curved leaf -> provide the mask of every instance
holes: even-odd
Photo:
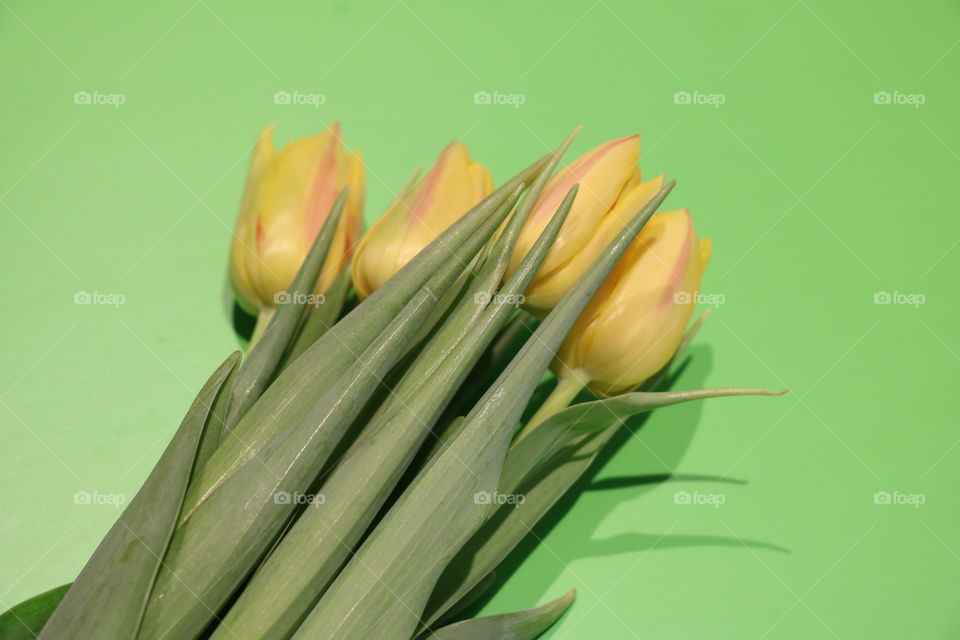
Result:
[[[315,306],[308,306],[292,344],[283,358],[280,369],[284,369],[295,360],[335,324],[352,288],[349,266],[346,266],[324,295],[323,305]]]
[[[212,637],[233,640],[241,638],[284,637],[293,632],[341,568],[397,484],[437,418],[480,355],[515,308],[520,297],[546,257],[572,203],[572,197],[567,199],[500,295],[495,295],[525,217],[522,212],[516,212],[474,280],[361,434],[322,485],[323,501],[304,511],[271,554],[257,570]]]
[[[785,391],[779,392],[756,388],[719,388],[695,390],[659,392],[631,392],[608,398],[576,404],[557,412],[516,443],[509,451],[499,489],[504,494],[512,493],[524,478],[541,463],[558,450],[574,441],[578,436],[602,430],[621,423],[631,416],[680,403],[709,398],[752,395],[782,395]]]
[[[512,551],[536,524],[592,464],[600,450],[616,432],[618,428],[607,428],[600,424],[598,430],[577,435],[561,447],[553,447],[555,454],[544,460],[536,451],[532,456],[536,461],[545,460],[531,470],[528,466],[537,462],[527,461],[516,453],[517,447],[536,433],[536,430],[514,445],[507,457],[510,470],[504,470],[503,482],[515,488],[508,491],[500,489],[502,493],[523,494],[524,501],[517,505],[504,505],[477,533],[449,564],[438,582],[424,615],[425,625],[433,624],[462,599]],[[643,386],[651,390],[687,348],[707,316],[706,311],[688,330],[669,363]],[[607,427],[618,427],[622,419],[608,415]]]
[[[355,308],[308,348],[282,372],[238,422],[190,488],[183,511],[188,515],[243,464],[250,460],[285,428],[303,418],[317,401],[356,361],[357,357],[387,326],[422,288],[427,287],[442,296],[497,228],[508,212],[502,205],[517,186],[525,183],[544,168],[546,158],[524,170],[482,201],[442,233],[385,284]]]
[[[426,287],[407,304],[405,308],[322,397],[315,400],[314,406],[297,424],[289,425],[284,435],[265,447],[218,488],[175,533],[144,617],[141,638],[194,638],[204,630],[272,546],[300,503],[291,497],[309,492],[311,484],[356,416],[407,347],[426,316],[436,303],[436,296]]]
[[[421,636],[418,640],[532,640],[540,635],[556,622],[572,603],[575,597],[575,590],[571,590],[559,598],[538,607],[514,612],[467,620],[449,625]]]
[[[35,640],[71,585],[66,584],[35,596],[13,607],[0,615],[0,638],[7,640]]]
[[[241,366],[231,396],[224,430],[228,433],[261,395],[275,376],[282,359],[289,348],[307,308],[311,306],[308,302],[314,294],[347,199],[349,189],[343,189],[337,198],[291,284],[288,291],[289,299],[284,302],[276,301],[276,310],[260,339],[253,345]]]
[[[628,246],[672,188],[672,181],[629,221],[592,266],[565,295],[477,405],[468,414],[460,430],[404,492],[352,558],[297,631],[294,638],[322,638],[340,640],[369,638],[406,640],[414,632],[442,569],[496,509],[479,494],[496,492],[504,459],[519,419],[538,382],[572,324]]]
[[[221,388],[239,362],[240,353],[229,356],[202,388],[172,440],[142,487],[100,544],[47,623],[41,635],[42,639],[98,640],[137,637],[143,614],[174,531],[188,484],[193,474],[212,407]]]

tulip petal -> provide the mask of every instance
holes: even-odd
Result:
[[[274,378],[284,355],[288,350],[303,317],[306,308],[312,304],[311,295],[316,289],[321,269],[325,263],[338,225],[349,195],[344,190],[332,206],[321,232],[317,234],[313,246],[302,263],[286,295],[286,301],[279,304],[264,333],[251,349],[240,368],[232,393],[225,428],[228,433],[256,401]]]
[[[391,286],[378,290],[337,323],[333,329],[322,336],[282,373],[239,422],[208,463],[200,470],[187,495],[185,512],[189,513],[240,467],[276,437],[283,427],[302,418],[329,386],[355,362],[357,354],[377,336],[423,286],[428,284],[437,293],[445,292],[499,224],[498,210],[514,188],[542,172],[548,161],[546,156],[524,170],[476,206],[426,248],[390,280]]]

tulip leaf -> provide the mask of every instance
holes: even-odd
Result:
[[[753,395],[781,395],[785,393],[756,388],[719,388],[714,389],[656,392],[639,391],[573,405],[557,412],[512,446],[506,460],[499,490],[505,494],[512,493],[528,474],[559,449],[569,444],[582,435],[603,430],[613,425],[622,424],[628,417],[660,408],[696,400],[721,397]]]
[[[551,419],[545,421],[525,438],[515,443],[507,456],[500,492],[523,495],[523,503],[502,506],[447,567],[437,585],[424,617],[426,625],[433,624],[470,593],[471,589],[505,559],[537,523],[591,465],[602,447],[611,439],[632,407],[643,406],[643,397],[649,398],[657,382],[680,357],[695,336],[707,314],[705,312],[687,332],[668,364],[646,384],[636,401],[625,401],[626,413],[622,415],[607,412],[599,403],[608,402],[603,400],[576,405],[558,413],[555,417],[565,414],[569,417],[581,414],[601,420],[605,412],[608,422],[594,422],[590,429],[573,429],[579,433],[568,439],[562,436],[562,447],[546,438],[555,453],[545,460],[540,452],[530,449],[541,435],[557,433]],[[659,400],[669,403],[671,397],[678,402],[695,399],[681,395],[692,392],[680,392],[680,398],[667,394]],[[763,390],[754,390],[766,396],[773,393]],[[561,426],[559,434],[568,435]]]
[[[202,388],[172,440],[142,487],[100,544],[47,623],[40,637],[46,640],[65,638],[75,640],[113,638],[136,638],[143,613],[171,539],[189,481],[196,467],[197,457],[213,405],[221,388],[239,362],[239,353],[233,353],[216,371]]]
[[[539,636],[557,621],[572,603],[575,597],[575,591],[571,590],[559,598],[538,607],[514,612],[461,621],[441,628],[423,635],[417,640],[488,640],[492,639],[503,640],[532,640]]]
[[[203,631],[271,548],[300,503],[298,496],[308,495],[311,485],[346,431],[385,376],[408,347],[409,343],[437,301],[434,293],[426,288],[415,296],[347,370],[298,423],[288,426],[284,434],[264,448],[214,491],[175,532],[144,617],[141,638],[193,638]]]
[[[507,213],[502,205],[517,186],[526,183],[545,168],[547,157],[532,165],[495,191],[442,233],[380,288],[337,323],[285,369],[238,422],[191,486],[185,504],[185,512],[189,515],[211,492],[287,427],[302,419],[314,404],[356,360],[358,356],[387,326],[422,287],[427,286],[437,295],[442,295],[493,233]]]
[[[274,377],[284,354],[288,351],[307,308],[318,305],[311,304],[348,196],[348,189],[343,189],[333,205],[288,290],[285,294],[277,294],[280,299],[274,300],[276,310],[260,339],[255,342],[241,366],[232,391],[225,427],[227,433],[262,394]]]
[[[529,209],[516,211],[475,278],[362,433],[320,488],[324,501],[305,510],[247,584],[213,638],[284,637],[294,631],[345,562],[397,484],[438,417],[476,361],[519,303],[520,296],[537,273],[556,237],[574,200],[572,191],[522,263],[500,292],[496,292]]]
[[[483,525],[449,564],[438,581],[424,613],[424,626],[431,626],[464,597],[526,537],[536,524],[590,466],[603,445],[617,432],[614,428],[595,433],[583,435],[560,451],[547,463],[538,467],[514,492],[524,497],[515,504],[504,504]]]
[[[222,442],[229,407],[232,397],[232,392],[241,364],[242,360],[238,358],[237,365],[230,370],[220,387],[210,408],[210,414],[199,445],[194,466],[194,476],[204,467]]]
[[[613,241],[555,307],[476,406],[468,414],[458,432],[415,479],[370,534],[293,636],[301,639],[321,637],[336,640],[368,638],[405,639],[415,632],[432,590],[444,567],[496,509],[482,496],[496,493],[506,453],[522,412],[569,328],[631,242],[672,188],[671,182],[625,225]]]
[[[0,615],[0,638],[7,640],[36,640],[47,621],[61,601],[71,585],[66,584],[37,595],[13,607]]]
[[[331,328],[334,326],[343,308],[351,289],[352,284],[349,266],[343,269],[327,291],[323,292],[324,298],[323,303],[317,306],[309,305],[305,310],[304,316],[293,341],[284,357],[280,369],[284,369]]]

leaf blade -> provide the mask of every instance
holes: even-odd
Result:
[[[570,327],[632,240],[673,187],[671,182],[625,225],[605,251],[567,293],[467,417],[460,430],[408,488],[380,522],[293,636],[302,639],[321,637],[342,640],[370,637],[403,639],[414,633],[434,586],[444,566],[473,535],[491,512],[491,505],[477,501],[477,494],[496,492],[505,455],[517,423],[537,383]]]
[[[283,303],[276,301],[277,308],[260,339],[254,344],[240,368],[232,391],[224,430],[228,433],[261,395],[273,378],[282,359],[295,335],[311,296],[315,291],[348,197],[348,189],[343,189],[333,205],[291,284],[287,294],[290,299]]]
[[[136,638],[145,607],[172,536],[188,484],[193,473],[212,405],[220,389],[239,363],[239,353],[233,353],[214,373],[201,390],[166,450],[140,490],[102,541],[48,621],[40,637],[44,640],[62,638],[98,640],[104,638]]]
[[[72,584],[70,583],[47,591],[32,597],[12,607],[0,615],[0,638],[7,640],[35,640],[40,634],[44,626]]]
[[[540,606],[528,609],[458,622],[441,628],[421,636],[418,640],[489,640],[493,638],[500,640],[532,640],[539,636],[555,623],[571,605],[575,597],[575,591],[571,590],[559,598]]]

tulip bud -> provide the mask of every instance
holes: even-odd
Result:
[[[362,231],[362,213],[364,193],[363,165],[359,153],[348,151],[341,142],[339,123],[318,134],[289,143],[277,152],[273,149],[271,125],[264,129],[255,146],[231,249],[230,270],[231,281],[241,306],[252,312],[273,308],[279,294],[287,290],[340,192],[349,186],[349,196],[320,277],[317,293],[325,291],[345,266]]]
[[[382,285],[442,232],[492,191],[492,179],[485,166],[471,160],[466,146],[458,141],[445,148],[435,163],[420,181],[403,189],[396,199],[360,240],[353,258],[352,273],[354,285],[360,297],[365,298]]]
[[[554,175],[547,184],[524,227],[511,259],[509,271],[513,272],[535,242],[567,192],[575,184],[579,184],[579,191],[555,244],[525,295],[525,308],[536,315],[543,316],[581,276],[634,214],[662,188],[663,176],[642,183],[642,174],[637,165],[640,154],[640,137],[635,135],[607,142],[586,153]]]
[[[709,259],[712,245],[709,238],[697,240],[691,216],[686,209],[654,214],[579,317],[559,350],[551,368],[560,379],[577,378],[596,393],[606,396],[615,395],[635,388],[667,364],[680,343],[696,305],[701,278]]]

